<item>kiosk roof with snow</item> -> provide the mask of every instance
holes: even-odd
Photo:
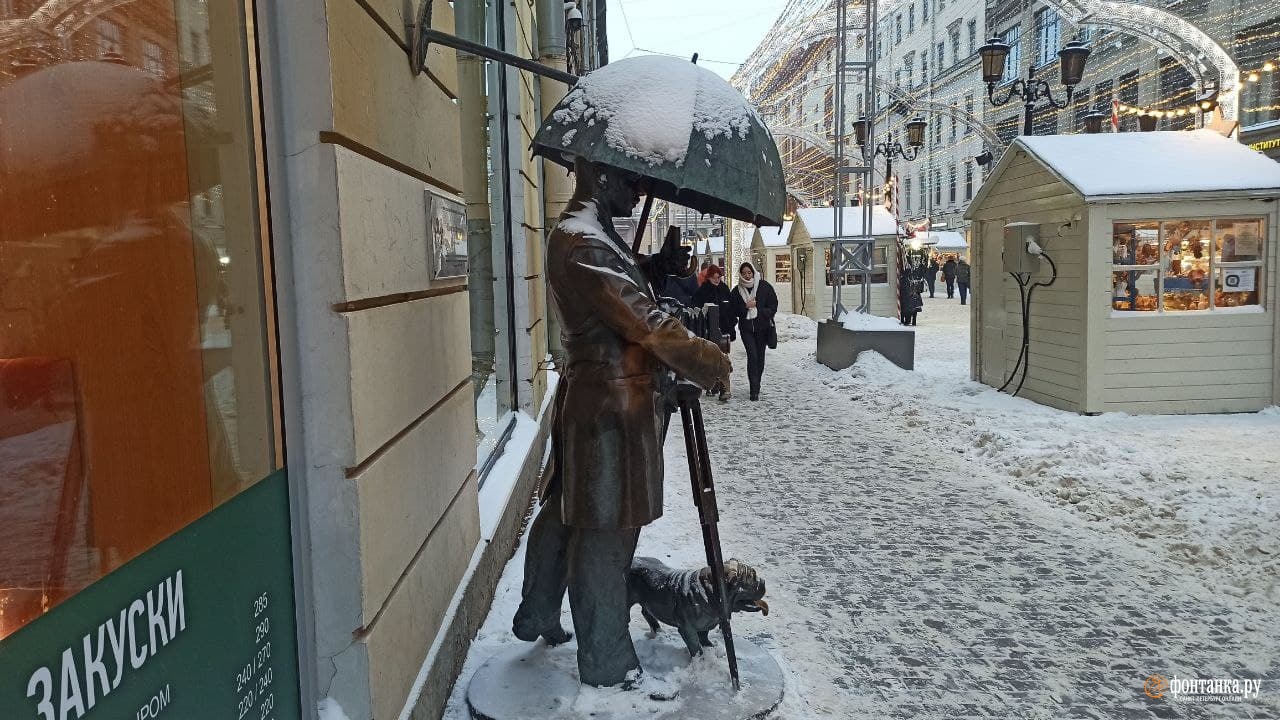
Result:
[[[973,369],[976,379],[1048,405],[1084,413],[1117,411],[1150,414],[1257,411],[1280,400],[1280,329],[1276,309],[1280,164],[1214,131],[1164,132],[1020,137],[1007,149],[973,200],[965,216],[972,221],[974,314]],[[1024,302],[1029,295],[1029,333],[1023,331]]]

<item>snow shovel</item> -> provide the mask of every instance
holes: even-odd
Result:
[[[718,510],[700,401],[701,389],[695,385],[681,381],[677,391],[677,399],[682,421],[694,503],[698,511],[706,556],[720,613],[719,627],[723,635],[731,680],[735,692],[740,689],[740,679],[731,626],[731,611],[725,581],[722,550],[718,533]]]

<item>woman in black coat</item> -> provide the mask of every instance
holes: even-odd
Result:
[[[740,266],[738,286],[730,293],[730,300],[747,355],[747,367],[750,389],[750,399],[754,401],[759,399],[766,347],[771,345],[776,347],[776,334],[774,320],[778,307],[778,298],[772,286],[760,276],[751,262],[745,262]]]
[[[701,308],[709,304],[716,305],[719,310],[719,325],[723,340],[720,348],[728,355],[730,341],[736,337],[736,318],[731,302],[731,291],[723,281],[724,270],[718,266],[712,265],[706,270],[705,281],[692,296],[692,306]],[[719,399],[727,402],[732,395],[727,385],[720,390]]]

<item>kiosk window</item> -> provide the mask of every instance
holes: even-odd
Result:
[[[1204,312],[1226,308],[1261,304],[1265,227],[1261,218],[1203,218],[1156,221],[1117,222],[1113,224],[1112,309],[1124,312]]]

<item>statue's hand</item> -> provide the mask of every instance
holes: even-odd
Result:
[[[680,227],[672,226],[668,230],[664,244],[656,258],[662,275],[675,275],[681,277],[687,277],[691,272],[692,259],[690,247],[683,245],[680,241]]]

